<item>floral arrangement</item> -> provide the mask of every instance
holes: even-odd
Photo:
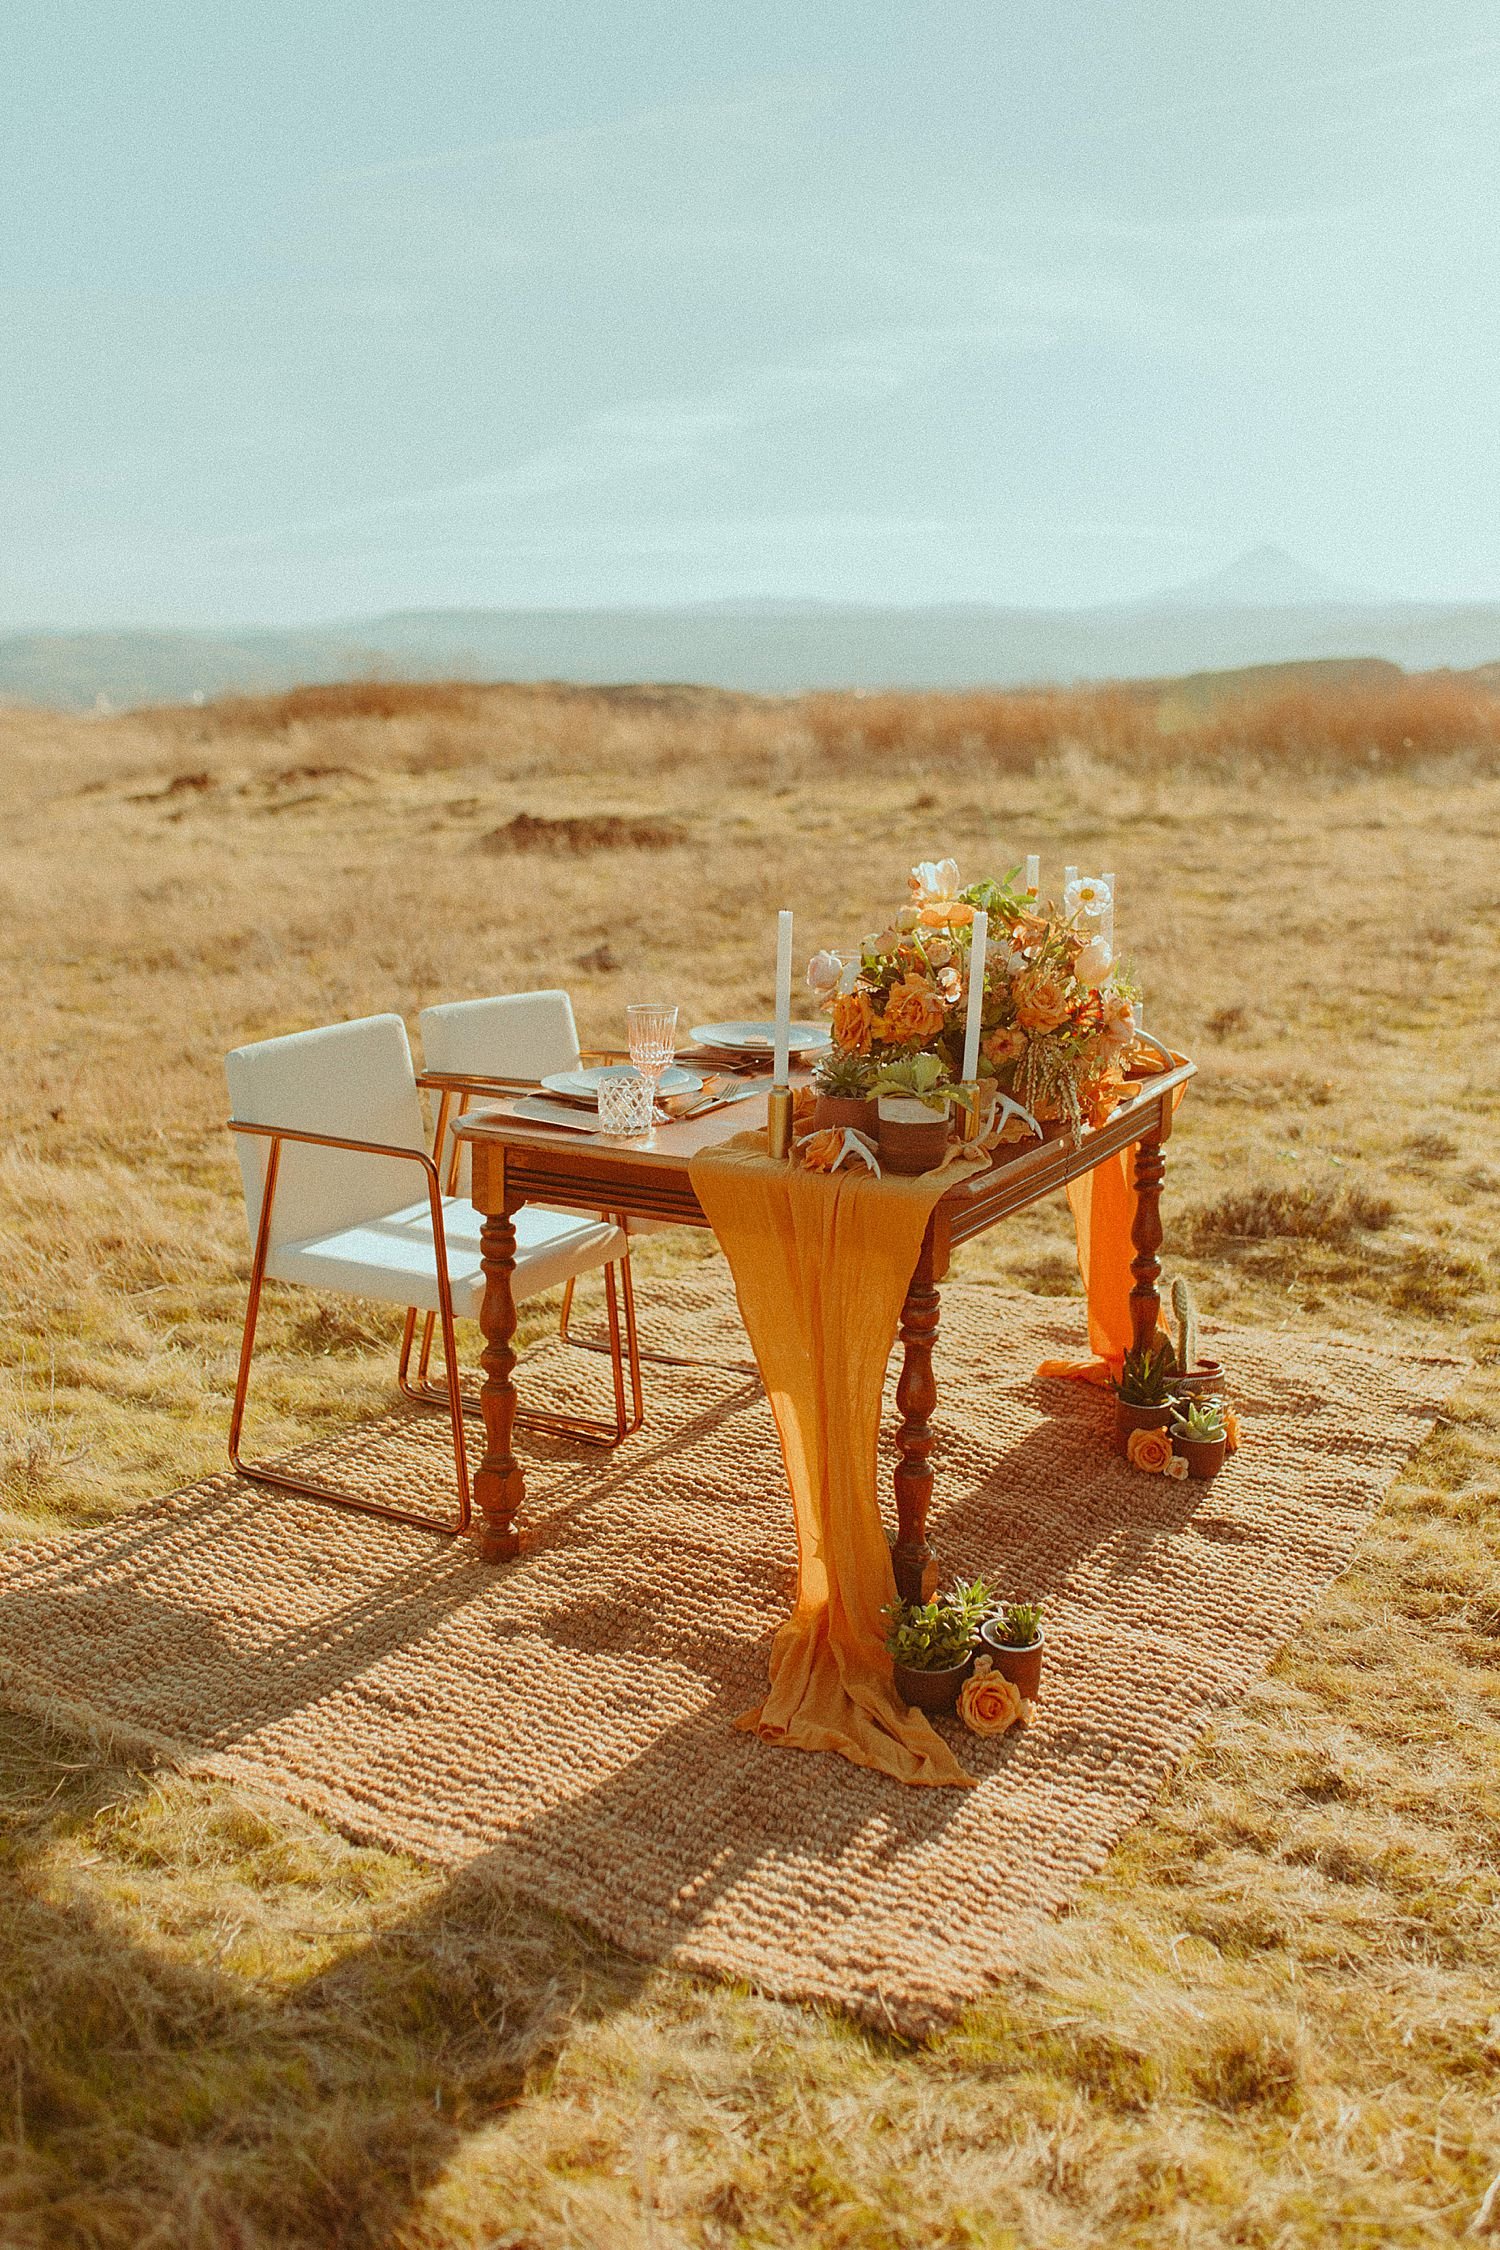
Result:
[[[936,1057],[954,1080],[961,1074],[972,926],[977,909],[986,911],[989,929],[981,1019],[979,1077],[994,1082],[1041,1121],[1063,1120],[1075,1131],[1104,1123],[1126,1091],[1121,1064],[1136,1034],[1135,989],[1122,974],[1100,925],[1112,901],[1100,877],[1070,883],[1058,908],[1015,890],[1015,870],[1001,882],[988,878],[961,889],[956,862],[946,859],[912,868],[906,904],[848,955],[825,949],[808,964],[807,985],[830,1016],[834,1051],[871,1059],[879,1071],[924,1054]]]

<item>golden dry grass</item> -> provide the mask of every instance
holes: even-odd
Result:
[[[235,1041],[388,1006],[563,980],[588,1038],[617,1038],[627,998],[670,987],[692,1020],[767,1003],[770,910],[794,898],[807,946],[864,929],[914,857],[952,848],[968,870],[1010,866],[1026,851],[1114,868],[1151,1019],[1204,1065],[1170,1153],[1169,1245],[1210,1311],[1467,1349],[1479,1364],[1339,1582],[1256,1693],[1227,1715],[1006,1993],[925,2049],[899,2048],[826,2017],[645,1969],[517,1900],[351,1846],[285,1808],[140,1763],[81,1729],[0,1714],[0,2241],[12,2245],[574,2250],[822,2243],[860,2250],[938,2246],[1421,2245],[1499,2237],[1500,1927],[1500,1153],[1496,1153],[1500,791],[1493,701],[1479,684],[1441,681],[1185,710],[1145,693],[758,702],[695,691],[358,687],[102,722],[0,713],[8,815],[0,850],[8,1061],[0,1193],[0,1466],[8,1537],[97,1519],[220,1464],[246,1261],[218,1058]],[[271,1305],[264,1399],[271,1442],[380,1406],[391,1394],[391,1323],[358,1307],[285,1295]],[[997,1230],[972,1263],[1048,1291],[1073,1286],[1064,1218],[1049,1209]],[[646,1263],[704,1255],[701,1241],[661,1237]],[[519,850],[536,822],[578,824]]]

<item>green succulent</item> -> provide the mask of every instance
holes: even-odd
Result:
[[[946,1116],[953,1085],[950,1071],[940,1056],[926,1052],[882,1063],[871,1090],[877,1097],[887,1095],[916,1099],[937,1114]]]
[[[869,1098],[874,1083],[876,1067],[872,1058],[852,1051],[835,1049],[823,1057],[814,1069],[814,1086],[819,1093],[831,1097],[851,1099]]]
[[[1198,1318],[1190,1285],[1184,1277],[1178,1277],[1172,1284],[1171,1301],[1177,1328],[1177,1371],[1185,1375],[1198,1365]]]
[[[1159,1336],[1147,1347],[1134,1347],[1125,1354],[1120,1375],[1115,1384],[1116,1397],[1124,1404],[1142,1407],[1160,1407],[1170,1403],[1172,1379],[1176,1372],[1173,1349],[1167,1337]]]
[[[1042,1620],[1042,1604],[1035,1602],[1018,1601],[1000,1604],[994,1613],[994,1621],[1002,1628],[1006,1644],[1012,1648],[1021,1649],[1032,1647],[1041,1638]]]
[[[1173,1437],[1193,1442],[1220,1440],[1226,1435],[1223,1399],[1216,1397],[1205,1397],[1187,1403],[1185,1408],[1174,1408],[1171,1425]]]
[[[970,1582],[958,1581],[950,1591],[924,1603],[895,1603],[886,1612],[888,1627],[886,1646],[894,1660],[913,1670],[933,1671],[950,1669],[964,1662],[971,1651],[979,1625],[994,1608],[994,1594],[981,1578]]]

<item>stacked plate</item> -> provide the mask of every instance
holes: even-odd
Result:
[[[594,1067],[550,1074],[541,1080],[542,1088],[566,1101],[597,1103],[599,1083],[613,1077],[638,1075],[633,1065],[620,1064]],[[663,1096],[692,1094],[700,1090],[704,1081],[697,1072],[673,1065],[662,1074],[659,1090]]]
[[[707,1056],[741,1068],[759,1062],[770,1062],[774,1051],[775,1024],[765,1021],[732,1021],[692,1027],[691,1039]],[[830,1033],[824,1024],[794,1023],[790,1027],[790,1054],[794,1060],[810,1060],[830,1045]]]

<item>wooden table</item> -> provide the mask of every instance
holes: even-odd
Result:
[[[484,1380],[481,1401],[487,1447],[474,1481],[474,1544],[483,1559],[499,1562],[517,1555],[526,1479],[512,1447],[518,1396],[515,1385],[514,1215],[525,1203],[587,1208],[699,1227],[709,1224],[690,1183],[689,1164],[702,1148],[765,1124],[766,1098],[760,1094],[699,1118],[659,1126],[648,1136],[618,1143],[525,1123],[497,1112],[473,1112],[456,1123],[454,1134],[471,1148],[473,1202],[482,1216]],[[904,1356],[896,1393],[899,1419],[894,1487],[899,1526],[892,1559],[902,1598],[921,1598],[935,1581],[936,1567],[925,1537],[932,1487],[933,1413],[938,1401],[932,1357],[940,1319],[939,1288],[954,1248],[1132,1145],[1138,1206],[1133,1232],[1131,1314],[1137,1342],[1155,1336],[1159,1315],[1160,1191],[1176,1092],[1196,1071],[1186,1060],[1137,1086],[1131,1099],[1077,1147],[1064,1138],[996,1152],[987,1171],[964,1173],[933,1209],[904,1304],[899,1333]]]

